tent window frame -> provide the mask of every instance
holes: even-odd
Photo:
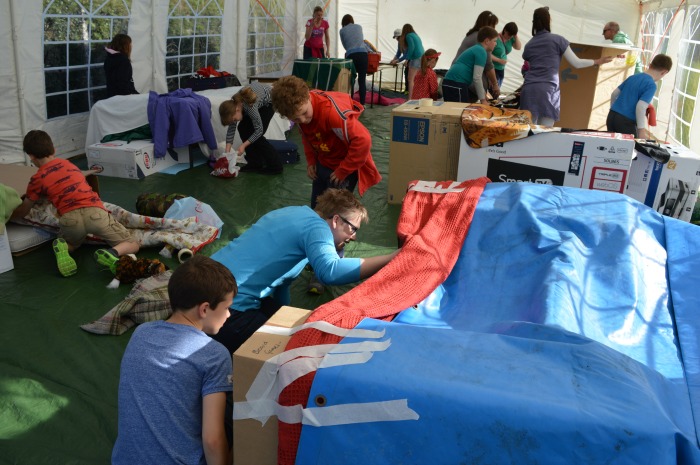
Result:
[[[250,0],[248,19],[246,54],[246,71],[248,76],[252,76],[281,71],[283,66],[283,62],[285,43],[284,39],[285,33],[282,27],[285,19],[286,0]]]
[[[211,0],[203,2],[194,2],[190,0],[171,0],[169,8],[168,27],[166,38],[166,51],[165,74],[168,91],[173,91],[187,85],[186,81],[200,69],[210,66],[218,70],[220,65],[222,37],[223,0]],[[216,10],[217,14],[211,14],[212,9]]]
[[[689,7],[686,22],[680,38],[678,58],[678,63],[675,64],[677,77],[675,85],[673,101],[671,109],[669,135],[674,141],[687,147],[690,145],[690,134],[692,129],[696,103],[700,86],[700,6],[695,5]]]
[[[42,16],[43,32],[42,38],[43,68],[45,87],[46,120],[50,120],[88,112],[94,103],[106,96],[103,64],[104,60],[104,48],[116,33],[127,33],[131,7],[131,0],[121,0],[120,5],[125,14],[108,14],[114,9],[105,7],[112,2],[106,0],[102,2],[82,2],[74,1],[72,11],[65,13],[52,13],[59,0],[44,0]]]

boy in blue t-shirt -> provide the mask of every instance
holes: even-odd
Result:
[[[611,94],[611,108],[607,117],[607,131],[632,134],[636,137],[647,139],[652,138],[647,126],[646,112],[657,89],[656,82],[665,76],[672,67],[672,60],[668,55],[660,54],[655,56],[646,72],[630,76]]]
[[[237,291],[236,279],[226,266],[208,257],[196,255],[177,268],[168,281],[168,294],[173,313],[167,321],[154,321],[142,324],[134,331],[122,358],[118,396],[118,435],[112,454],[112,464],[230,464],[232,439],[226,397],[231,392],[232,360],[228,350],[209,336],[217,333],[230,315],[229,308]]]

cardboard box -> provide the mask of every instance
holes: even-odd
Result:
[[[462,137],[461,120],[462,110],[469,104],[452,102],[434,102],[433,106],[419,106],[418,100],[412,100],[392,110],[388,189],[388,203],[400,205],[405,195],[408,183],[414,180],[439,181],[456,180],[460,146]]]
[[[3,165],[0,171],[0,183],[11,187],[17,191],[20,195],[25,194],[31,177],[37,170],[36,166],[31,166],[8,164],[7,165]],[[95,192],[99,194],[99,184],[98,179],[91,171],[81,171],[85,175],[88,183]]]
[[[606,56],[611,56],[615,57],[610,63],[578,69],[571,66],[566,59],[562,58],[559,71],[560,79],[560,118],[555,126],[580,130],[606,130],[606,120],[610,105],[610,97],[612,93],[626,78],[634,73],[634,62],[630,65],[625,58],[617,55],[629,53],[630,47],[626,45],[608,43],[603,45],[599,44],[571,43],[570,47],[579,58],[586,59],[595,59]]]
[[[667,163],[663,164],[643,154],[635,152],[635,158],[632,162],[626,194],[665,215],[680,219],[684,221],[691,221],[700,186],[700,155],[696,154],[685,147],[660,144],[672,155]]]
[[[0,274],[10,270],[14,269],[14,265],[9,242],[7,234],[4,231],[0,236]]]
[[[87,156],[89,169],[101,170],[98,175],[135,179],[140,179],[163,170],[180,162],[167,152],[164,158],[155,159],[153,143],[141,140],[136,140],[131,142],[115,141],[94,144],[88,147]],[[183,158],[188,149],[184,147]],[[189,163],[189,157],[186,162]]]
[[[277,465],[278,427],[277,418],[271,418],[263,427],[258,420],[249,419],[233,421],[233,455],[235,464]],[[256,332],[234,353],[233,358],[234,385],[233,392],[233,399],[235,403],[245,401],[248,390],[266,360],[284,351],[290,337]],[[288,328],[303,324],[311,313],[310,311],[291,307],[283,306],[265,324]]]
[[[461,181],[486,176],[494,182],[527,182],[575,187],[624,193],[634,149],[634,140],[631,136],[619,134],[591,132],[565,133],[553,132],[532,136],[522,139],[476,149],[469,147],[463,137],[460,145],[459,166],[457,180]]]

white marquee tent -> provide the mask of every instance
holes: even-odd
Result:
[[[50,133],[60,155],[83,153],[90,106],[99,99],[105,80],[100,74],[104,47],[113,33],[126,32],[135,40],[132,58],[136,89],[143,93],[152,90],[163,94],[205,63],[235,74],[245,83],[248,75],[282,70],[290,72],[295,57],[300,57],[304,23],[316,5],[324,6],[332,31],[331,49],[333,56],[344,56],[338,37],[341,16],[349,12],[363,27],[366,39],[375,44],[387,62],[397,49],[391,32],[410,22],[425,44],[444,53],[438,68],[448,66],[467,30],[472,26],[479,12],[489,9],[500,18],[499,29],[509,20],[518,23],[523,43],[530,38],[532,11],[541,6],[550,6],[553,31],[574,42],[603,43],[602,28],[607,21],[617,21],[641,50],[645,65],[655,53],[664,52],[674,57],[674,69],[659,87],[655,136],[700,150],[698,87],[700,72],[700,0],[614,0],[552,0],[546,3],[527,0],[506,0],[499,2],[480,0],[1,0],[0,5],[0,127],[0,163],[22,162],[21,141],[26,130],[40,128]],[[512,90],[520,85],[521,54],[515,50],[509,57],[504,90]]]

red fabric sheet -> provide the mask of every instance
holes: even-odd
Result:
[[[322,320],[343,328],[353,328],[366,317],[390,321],[400,311],[420,302],[445,280],[455,264],[467,233],[478,201],[485,186],[489,181],[486,177],[460,183],[444,182],[429,183],[433,188],[423,186],[420,191],[412,187],[405,197],[397,227],[398,238],[403,245],[401,252],[388,264],[375,275],[345,294],[315,310],[306,322]],[[302,425],[279,422],[278,464],[283,465],[294,465]],[[315,373],[310,373],[291,384],[280,393],[279,404],[286,405],[306,404]],[[294,335],[287,345],[287,350],[303,346],[338,343],[341,338],[311,329],[306,329]]]

